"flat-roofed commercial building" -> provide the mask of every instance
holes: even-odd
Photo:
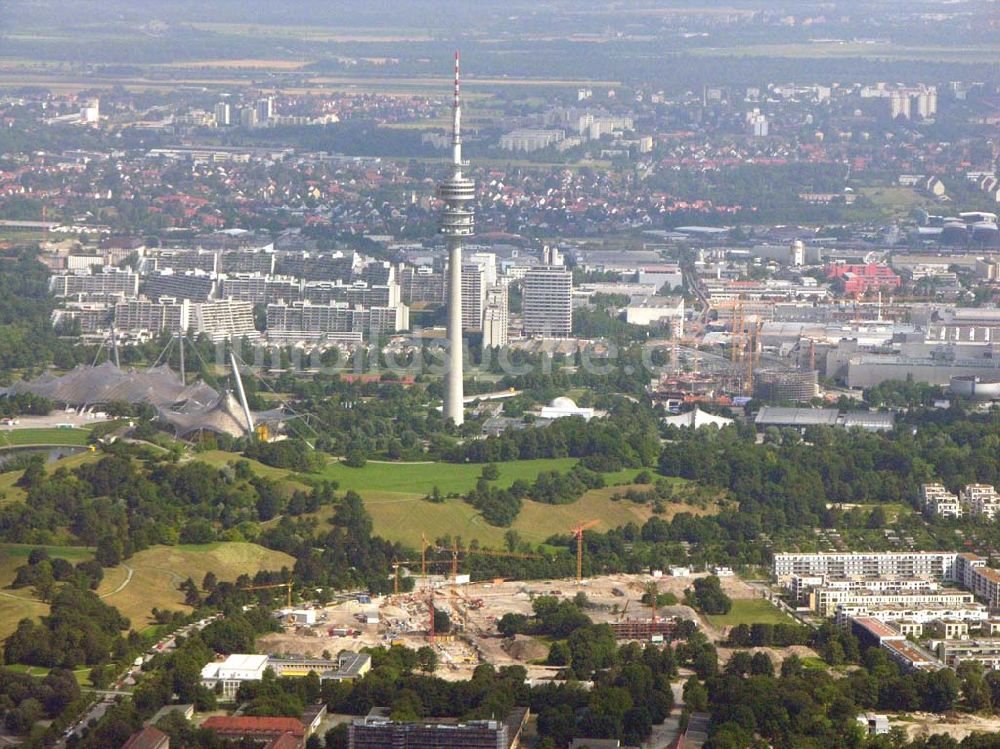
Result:
[[[815,592],[816,612],[823,616],[832,616],[841,607],[862,607],[868,610],[892,607],[899,607],[904,609],[919,608],[926,605],[941,606],[960,606],[974,603],[973,593],[956,590],[917,591],[907,590],[872,591],[862,590],[858,591],[838,589],[821,588]]]
[[[515,707],[501,720],[479,720],[462,723],[445,719],[430,718],[420,722],[400,722],[390,720],[388,708],[374,707],[365,718],[354,720],[349,728],[349,749],[449,749],[518,749],[522,732],[530,714],[528,707]]]

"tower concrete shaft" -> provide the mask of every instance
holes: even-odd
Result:
[[[465,239],[474,235],[474,217],[471,205],[475,198],[475,186],[472,180],[464,176],[462,170],[465,165],[462,159],[459,52],[456,52],[453,113],[452,154],[451,171],[449,177],[439,184],[436,195],[444,202],[439,229],[449,250],[448,317],[449,364],[446,376],[446,387],[443,414],[458,426],[464,422],[463,399],[462,286],[462,250]]]

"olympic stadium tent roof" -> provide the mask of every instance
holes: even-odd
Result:
[[[181,383],[179,375],[166,366],[159,366],[144,371],[132,369],[122,370],[109,361],[96,366],[79,365],[65,375],[57,376],[47,373],[31,381],[17,382],[1,394],[15,395],[23,393],[31,393],[57,402],[79,407],[114,402],[147,403],[159,407],[182,403],[203,407],[218,399],[218,392],[201,381],[186,386]]]
[[[214,401],[206,406],[179,411],[162,408],[158,409],[159,418],[174,428],[176,435],[181,438],[194,433],[204,431],[227,434],[234,437],[242,437],[249,432],[247,421],[241,405],[229,390],[217,396]],[[252,413],[255,425],[264,424],[275,425],[285,420],[285,414],[280,408],[267,411]]]

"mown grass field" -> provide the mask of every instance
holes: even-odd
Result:
[[[234,580],[241,574],[253,574],[262,569],[275,570],[292,566],[294,560],[291,556],[248,543],[220,542],[201,546],[183,545],[172,547],[158,546],[140,552],[118,567],[105,570],[105,577],[97,592],[105,602],[116,607],[131,620],[133,628],[141,631],[152,624],[150,613],[153,607],[188,611],[177,585],[190,577],[200,584],[206,572],[210,570],[221,580]],[[48,612],[48,605],[35,600],[32,589],[13,590],[8,587],[15,577],[16,568],[25,563],[33,545],[1,544],[0,549],[0,640],[11,634],[21,618],[42,616]],[[92,558],[91,548],[47,546],[50,556],[65,558],[74,563]]]
[[[791,623],[793,620],[765,599],[734,599],[729,613],[725,615],[711,615],[707,617],[712,625],[718,627],[728,627],[740,624],[767,623],[773,624],[782,623]]]
[[[48,445],[86,446],[91,429],[85,427],[69,429],[45,428],[5,429],[0,431],[0,447],[7,446]]]
[[[338,481],[342,490],[398,492],[423,495],[429,494],[436,485],[443,494],[466,492],[474,487],[482,471],[482,464],[422,463],[405,464],[368,462],[363,468],[352,468],[338,462],[332,462],[320,474],[323,478]],[[517,479],[532,481],[542,472],[555,470],[566,472],[578,462],[574,457],[497,463],[501,475],[495,484],[507,488]]]

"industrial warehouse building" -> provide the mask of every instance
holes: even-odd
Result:
[[[848,429],[862,429],[866,431],[891,431],[895,425],[895,414],[891,412],[871,411],[840,411],[833,409],[789,408],[791,407],[763,406],[755,418],[755,424],[760,430],[771,426],[804,430],[809,427],[824,426]]]

